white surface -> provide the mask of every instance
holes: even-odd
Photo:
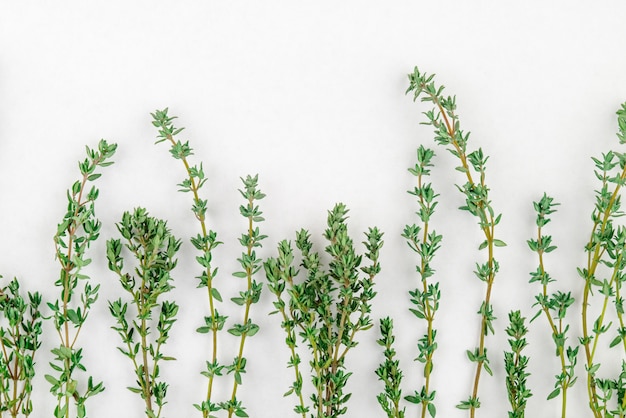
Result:
[[[194,332],[206,311],[204,294],[195,289],[197,269],[187,237],[196,233],[188,196],[175,192],[183,170],[162,146],[152,145],[156,133],[148,113],[168,105],[207,170],[211,223],[225,244],[214,254],[222,283],[234,283],[229,274],[240,251],[236,239],[244,225],[238,213],[239,176],[257,173],[267,198],[261,202],[267,221],[260,227],[269,236],[261,255],[275,255],[275,243],[306,226],[320,243],[327,209],[340,200],[351,208],[351,227],[356,241],[368,225],[377,225],[387,234],[373,317],[394,316],[407,394],[420,387],[420,368],[411,361],[421,329],[408,312],[407,291],[415,286],[414,258],[399,235],[405,223],[416,222],[414,201],[406,193],[414,180],[405,168],[413,165],[418,144],[434,145],[430,128],[418,125],[427,107],[404,95],[408,74],[416,64],[457,96],[462,125],[472,133],[470,147],[482,147],[489,156],[488,175],[494,207],[504,215],[498,235],[510,245],[497,253],[502,266],[494,291],[497,335],[488,339],[495,378],[482,377],[480,416],[506,416],[501,353],[505,348],[506,313],[519,308],[529,317],[536,288],[526,284],[536,261],[524,242],[535,233],[532,203],[546,190],[562,203],[548,230],[560,249],[546,261],[559,286],[579,296],[583,286],[574,269],[582,263],[595,184],[590,156],[617,147],[615,111],[626,98],[626,6],[623,2],[529,1],[371,2],[298,2],[276,1],[202,2],[125,1],[5,2],[0,3],[0,190],[2,198],[0,272],[6,277],[19,276],[30,290],[41,288],[49,300],[57,296],[52,284],[57,276],[52,236],[65,207],[64,192],[77,176],[76,161],[101,137],[120,144],[115,163],[98,182],[102,193],[96,210],[105,225],[102,240],[92,249],[94,281],[102,284],[102,295],[81,337],[89,372],[106,383],[107,391],[88,402],[89,417],[143,417],[141,400],[123,388],[134,382],[129,362],[114,349],[118,342],[105,302],[121,292],[103,257],[104,239],[117,235],[113,225],[124,211],[140,205],[169,220],[174,232],[185,239],[174,297],[183,305],[166,352],[180,359],[161,368],[171,382],[167,417],[200,416],[191,405],[202,400],[206,380],[199,374],[208,355],[208,339]],[[476,344],[482,286],[471,274],[481,237],[473,219],[455,209],[463,202],[453,183],[462,181],[449,154],[438,147],[433,182],[442,199],[434,223],[445,244],[434,263],[443,288],[442,306],[437,320],[440,342],[434,377],[439,417],[467,416],[453,406],[469,394],[473,370],[463,353]],[[267,291],[252,313],[262,330],[247,343],[248,369],[240,394],[252,417],[290,417],[293,399],[281,397],[292,380],[278,318],[267,316],[273,299]],[[348,365],[353,366],[349,416],[383,417],[374,396],[383,388],[373,373],[381,358],[375,331],[362,335]],[[536,395],[529,401],[527,417],[556,417],[560,402],[545,400],[558,366],[543,317],[530,326],[531,386]],[[34,396],[35,417],[52,416],[52,399],[42,375],[48,372],[49,346],[56,343],[51,324],[46,324],[47,345],[41,352]],[[588,416],[582,377],[570,395],[570,418]]]

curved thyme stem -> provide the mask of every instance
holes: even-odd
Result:
[[[46,379],[52,386],[51,391],[57,399],[57,405],[54,412],[55,418],[69,418],[71,411],[71,404],[75,405],[77,416],[86,416],[85,401],[105,389],[102,383],[94,384],[92,377],[88,378],[86,391],[82,395],[77,392],[78,380],[73,376],[76,369],[85,370],[81,363],[82,349],[74,349],[78,336],[88,316],[91,307],[98,297],[99,285],[92,287],[86,275],[80,271],[92,261],[86,257],[86,252],[92,242],[98,238],[101,224],[95,217],[94,206],[99,193],[95,186],[88,190],[87,185],[102,175],[96,172],[97,168],[112,165],[107,160],[114,155],[117,145],[101,140],[96,150],[87,147],[87,158],[79,163],[81,179],[75,182],[67,193],[68,203],[67,211],[54,236],[56,257],[60,264],[60,277],[54,284],[62,289],[60,297],[54,304],[48,304],[53,312],[54,325],[60,338],[60,345],[51,352],[56,356],[51,366],[60,376],[45,375]],[[80,281],[84,283],[80,296],[82,305],[75,308],[71,307],[72,297]],[[71,336],[70,324],[77,331]]]
[[[433,103],[435,109],[425,112],[427,123],[435,128],[435,142],[447,148],[461,162],[457,170],[465,174],[466,182],[462,187],[457,186],[466,197],[466,205],[461,208],[477,218],[485,239],[478,249],[488,249],[487,261],[483,264],[477,264],[476,276],[486,284],[485,297],[478,313],[481,315],[479,343],[473,352],[468,350],[468,358],[476,364],[474,380],[470,397],[462,402],[456,407],[469,410],[471,418],[475,417],[475,411],[480,405],[478,391],[481,374],[483,368],[491,375],[485,342],[486,336],[494,331],[492,323],[495,319],[491,305],[492,289],[499,266],[494,257],[494,248],[507,245],[502,241],[495,238],[495,226],[501,221],[501,215],[496,216],[488,196],[488,188],[485,182],[485,167],[487,159],[481,149],[467,154],[466,148],[469,136],[460,129],[460,123],[456,112],[456,97],[443,97],[443,87],[435,85],[433,81],[434,75],[421,74],[417,67],[409,77],[410,85],[406,92],[414,92],[414,101],[421,97],[421,101]],[[473,178],[472,171],[481,177],[478,181]]]

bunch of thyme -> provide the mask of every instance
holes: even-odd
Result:
[[[224,300],[213,282],[219,270],[213,266],[213,250],[223,242],[217,241],[217,233],[207,227],[206,217],[208,201],[200,198],[199,191],[207,180],[202,165],[191,166],[187,159],[194,153],[187,140],[183,143],[175,137],[185,128],[176,128],[173,123],[175,116],[168,116],[168,108],[152,113],[152,124],[159,129],[156,143],[167,142],[171,145],[170,152],[173,157],[183,163],[187,176],[179,185],[179,191],[191,193],[193,199],[192,210],[200,227],[200,233],[191,239],[192,244],[201,254],[195,258],[202,268],[199,278],[199,288],[206,288],[209,308],[209,316],[204,317],[205,324],[197,329],[199,333],[210,334],[212,345],[210,360],[206,362],[206,370],[201,373],[208,379],[206,397],[201,403],[193,405],[203,414],[203,418],[210,417],[212,413],[222,410],[228,411],[228,416],[248,417],[245,409],[237,398],[238,387],[242,382],[242,375],[246,370],[247,359],[243,356],[246,339],[256,334],[259,328],[250,318],[251,306],[260,300],[262,285],[252,278],[262,268],[262,260],[256,255],[256,249],[261,247],[261,242],[266,236],[261,234],[255,223],[263,221],[262,213],[255,202],[266,197],[258,188],[258,176],[242,178],[244,189],[239,191],[247,202],[240,207],[240,214],[247,219],[247,230],[238,241],[245,249],[238,261],[242,270],[234,273],[234,277],[246,279],[246,289],[231,301],[244,309],[243,323],[234,325],[227,331],[240,339],[238,352],[231,364],[227,365],[220,363],[218,356],[218,335],[224,328],[228,317],[219,313],[216,304]],[[214,379],[223,374],[224,370],[233,376],[233,387],[230,398],[223,402],[214,402],[213,397]]]
[[[548,293],[548,284],[555,281],[545,269],[544,255],[553,251],[557,248],[552,242],[552,237],[543,233],[543,228],[552,220],[548,217],[557,210],[553,208],[558,205],[553,198],[544,193],[543,197],[537,202],[532,202],[537,215],[536,219],[537,231],[536,239],[531,239],[527,241],[530,249],[537,254],[539,263],[536,271],[531,272],[530,284],[536,282],[541,283],[541,292],[535,297],[536,303],[532,306],[539,306],[539,310],[531,320],[532,321],[543,313],[549,326],[552,338],[556,347],[556,355],[560,362],[560,372],[556,377],[555,388],[548,396],[549,400],[561,395],[561,417],[565,418],[567,413],[567,397],[568,389],[573,386],[576,380],[575,371],[579,346],[566,345],[569,324],[565,324],[568,308],[573,305],[575,301],[570,292],[557,291],[551,294]]]
[[[118,332],[124,345],[118,348],[122,354],[131,360],[136,377],[136,386],[127,388],[133,392],[139,394],[145,403],[145,413],[147,418],[159,418],[165,403],[168,384],[159,380],[160,362],[175,359],[162,354],[162,347],[167,341],[178,310],[178,305],[170,301],[159,302],[159,297],[173,289],[171,271],[177,266],[175,256],[182,243],[172,235],[165,221],[150,216],[144,208],[136,208],[133,213],[125,212],[117,228],[124,240],[124,245],[120,239],[110,239],[107,243],[107,257],[110,270],[117,274],[123,289],[130,294],[134,314],[128,312],[128,303],[119,299],[109,303],[109,309],[117,324],[111,328]],[[123,246],[135,257],[134,274],[124,271]]]
[[[377,293],[373,290],[374,278],[380,271],[379,252],[383,244],[381,232],[376,228],[370,228],[366,235],[365,245],[367,250],[364,256],[372,262],[369,266],[361,267],[363,255],[357,255],[352,239],[348,235],[346,220],[348,210],[341,202],[328,212],[327,228],[324,235],[328,242],[325,250],[331,259],[327,270],[323,267],[320,254],[314,251],[309,232],[303,229],[298,232],[296,238],[296,247],[300,250],[302,258],[301,267],[308,272],[303,282],[295,282],[299,271],[293,266],[294,258],[291,244],[285,239],[278,244],[278,258],[269,258],[264,264],[270,290],[276,297],[274,313],[281,313],[283,330],[287,333],[286,342],[291,354],[287,367],[294,367],[295,381],[285,395],[294,394],[299,400],[293,411],[305,418],[310,411],[312,417],[323,418],[338,417],[345,414],[351,394],[343,392],[351,373],[346,370],[345,361],[347,353],[359,343],[355,339],[357,333],[372,328],[372,322],[370,317],[371,301]],[[300,368],[301,360],[297,337],[308,347],[311,357],[311,381],[314,388],[311,396],[312,408],[305,403],[302,391],[303,380]],[[361,277],[359,271],[366,274]]]
[[[406,93],[414,92],[414,102],[420,97],[422,102],[431,102],[434,108],[424,113],[427,120],[424,124],[433,126],[435,133],[435,142],[444,147],[458,159],[461,165],[455,168],[465,175],[465,183],[457,188],[464,194],[466,204],[460,208],[477,218],[479,226],[484,236],[484,240],[479,246],[479,250],[487,250],[487,261],[476,264],[475,276],[485,284],[485,296],[478,312],[481,318],[479,341],[478,346],[473,350],[467,350],[468,359],[476,365],[473,385],[470,396],[459,404],[457,408],[469,410],[471,418],[475,416],[476,409],[480,407],[478,392],[481,373],[483,369],[492,376],[485,339],[489,333],[494,333],[493,322],[495,318],[491,302],[492,290],[499,267],[494,252],[495,247],[502,247],[506,245],[502,240],[495,238],[495,228],[501,220],[501,214],[496,215],[489,197],[489,188],[486,183],[485,172],[488,158],[480,148],[468,153],[467,148],[470,133],[465,133],[460,127],[460,122],[456,110],[456,96],[443,96],[444,86],[437,86],[433,80],[434,76],[421,73],[416,66],[414,72],[408,75],[410,83]]]
[[[416,268],[421,280],[421,285],[409,292],[411,303],[415,306],[409,310],[419,319],[426,322],[426,332],[419,340],[417,346],[419,352],[416,360],[423,364],[424,383],[421,389],[404,398],[408,401],[421,406],[421,418],[425,417],[427,412],[432,418],[436,416],[435,391],[431,389],[431,376],[434,367],[433,359],[437,346],[434,324],[435,314],[438,309],[441,296],[438,282],[430,280],[434,274],[431,264],[436,252],[440,247],[442,236],[430,230],[430,220],[437,206],[436,195],[431,184],[425,182],[425,177],[429,175],[435,153],[430,149],[420,146],[417,151],[417,162],[413,168],[409,168],[409,172],[417,178],[417,186],[408,192],[417,198],[419,209],[417,213],[421,224],[406,225],[402,235],[407,241],[408,246],[419,255],[420,261]],[[394,338],[392,333],[393,323],[389,317],[381,319],[380,328],[383,337],[377,342],[385,348],[385,362],[377,369],[376,374],[385,384],[385,391],[378,396],[378,400],[388,417],[401,418],[404,414],[404,408],[400,409],[399,404],[401,396],[400,384],[402,375],[398,368],[398,361],[393,359],[395,352],[391,346]]]
[[[97,169],[113,164],[110,160],[118,147],[101,139],[96,150],[86,147],[87,158],[79,163],[81,178],[73,184],[67,195],[68,202],[67,211],[57,229],[54,239],[57,259],[60,264],[60,276],[54,285],[60,288],[60,297],[53,303],[48,303],[60,341],[59,346],[51,350],[55,357],[50,364],[56,375],[45,375],[46,380],[51,384],[51,393],[58,399],[54,412],[54,418],[69,418],[73,404],[77,418],[86,417],[86,403],[87,399],[103,391],[103,382],[95,383],[90,375],[85,385],[78,380],[75,372],[86,370],[82,362],[82,349],[77,347],[78,337],[97,298],[100,285],[91,286],[90,277],[81,270],[92,262],[86,255],[89,245],[99,237],[101,223],[95,216],[95,202],[99,194],[98,188],[89,185],[101,176]],[[77,298],[77,291],[81,292]]]
[[[20,283],[15,277],[0,292],[0,417],[7,411],[10,417],[15,418],[20,414],[25,417],[29,417],[33,410],[31,398],[35,373],[35,354],[41,344],[42,320],[39,308],[42,300],[40,292],[29,293],[26,299],[20,292]]]
[[[626,417],[626,382],[624,371],[626,367],[623,359],[621,370],[612,377],[602,378],[598,375],[602,365],[597,359],[600,338],[611,329],[612,321],[608,321],[609,309],[609,302],[613,301],[618,326],[615,336],[609,344],[611,348],[621,345],[623,352],[626,352],[626,329],[624,321],[624,305],[621,287],[626,278],[624,271],[626,248],[626,228],[615,223],[616,218],[625,215],[621,210],[621,191],[626,181],[626,154],[610,150],[599,158],[593,158],[596,169],[595,174],[601,185],[596,192],[596,201],[592,216],[593,223],[589,240],[585,247],[587,254],[586,266],[577,270],[585,282],[582,299],[582,336],[579,341],[584,349],[587,390],[590,408],[595,418],[608,417]],[[626,144],[626,103],[617,111],[619,132],[617,134],[620,144]],[[599,299],[599,314],[591,324],[592,308]]]

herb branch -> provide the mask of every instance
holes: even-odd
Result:
[[[288,367],[293,367],[296,377],[293,384],[285,395],[295,394],[299,402],[293,410],[304,418],[311,410],[315,411],[311,416],[319,418],[339,417],[347,412],[347,403],[352,394],[343,392],[351,373],[346,371],[345,360],[347,353],[358,344],[355,338],[358,333],[373,327],[370,316],[371,301],[377,293],[373,291],[374,277],[380,272],[379,251],[383,244],[381,232],[376,228],[369,228],[364,244],[367,250],[365,257],[372,262],[369,266],[361,267],[363,256],[357,254],[347,229],[347,210],[344,204],[337,204],[328,214],[327,228],[324,235],[329,244],[324,249],[331,259],[326,270],[322,265],[320,253],[312,252],[313,245],[308,231],[303,229],[296,234],[296,246],[301,252],[302,261],[300,265],[308,273],[303,282],[295,282],[299,271],[293,266],[294,258],[291,243],[282,240],[278,246],[278,257],[268,259],[264,264],[269,289],[276,297],[274,313],[280,313],[283,320],[281,324],[287,335],[286,342],[291,352]],[[314,389],[311,397],[312,407],[305,404],[302,394],[302,377],[300,367],[300,358],[297,337],[308,347],[311,358],[311,379]],[[366,273],[362,277],[359,272]]]
[[[555,344],[556,354],[560,362],[560,372],[556,377],[555,388],[548,396],[549,400],[561,395],[561,417],[565,418],[567,414],[567,397],[568,389],[576,383],[575,368],[577,362],[578,346],[566,346],[567,336],[570,326],[564,322],[567,317],[568,308],[573,305],[575,301],[570,292],[557,291],[551,294],[548,293],[548,287],[550,283],[555,281],[546,270],[544,260],[544,255],[553,252],[557,247],[553,244],[551,235],[543,235],[543,228],[552,220],[548,217],[557,210],[553,208],[559,205],[553,198],[544,193],[543,197],[538,202],[532,202],[537,215],[536,219],[537,231],[536,239],[531,239],[527,241],[529,248],[538,255],[538,268],[531,275],[530,283],[538,282],[541,286],[541,292],[535,297],[536,303],[532,305],[540,308],[531,321],[544,314],[550,329],[552,338]]]
[[[77,418],[86,418],[86,400],[104,390],[103,382],[93,383],[93,377],[89,376],[85,388],[80,392],[76,372],[86,370],[82,362],[82,348],[76,348],[78,338],[93,305],[97,299],[100,285],[91,286],[90,277],[82,272],[83,268],[90,264],[91,260],[85,255],[91,243],[99,237],[101,223],[95,216],[95,202],[99,194],[98,188],[88,186],[102,175],[96,170],[114,163],[108,160],[115,154],[117,145],[101,140],[96,150],[86,147],[87,158],[78,164],[82,178],[75,182],[67,193],[68,204],[67,211],[57,229],[54,239],[57,259],[60,265],[60,276],[54,285],[60,288],[60,297],[53,303],[48,303],[60,342],[59,346],[51,350],[55,357],[50,365],[56,373],[56,377],[49,374],[44,377],[51,385],[51,393],[58,399],[54,412],[55,418],[69,418],[73,404]],[[74,294],[80,290],[80,299],[76,300]]]
[[[621,208],[621,190],[626,181],[626,154],[610,151],[597,158],[592,158],[596,168],[595,175],[601,184],[600,189],[596,190],[596,202],[592,215],[592,225],[590,238],[585,247],[587,254],[586,267],[577,269],[585,284],[582,299],[582,328],[583,336],[579,339],[585,354],[585,365],[589,405],[594,417],[616,416],[623,417],[626,413],[626,387],[621,373],[614,380],[601,379],[598,374],[601,364],[596,359],[598,344],[601,336],[610,330],[612,322],[607,323],[608,305],[611,299],[615,301],[616,315],[620,324],[616,337],[609,346],[614,347],[622,342],[625,352],[626,347],[623,317],[623,300],[621,296],[621,283],[625,280],[623,271],[625,266],[624,255],[626,248],[626,228],[615,225],[614,220],[623,215]],[[626,103],[617,111],[619,132],[617,134],[620,144],[626,144]],[[594,300],[600,300],[600,313],[590,325],[591,306]],[[607,411],[607,405],[613,394],[617,392],[616,407],[615,411]],[[622,361],[622,370],[626,367]]]
[[[25,417],[29,417],[33,410],[31,398],[35,373],[35,354],[41,345],[42,323],[40,308],[42,297],[39,292],[28,293],[27,298],[20,293],[20,282],[15,278],[0,290],[0,417],[7,411],[11,418],[16,418],[21,414]]]
[[[473,386],[470,397],[456,406],[460,409],[469,410],[471,418],[475,418],[475,410],[481,406],[478,394],[481,373],[483,369],[492,376],[488,358],[485,337],[490,333],[494,333],[493,322],[495,318],[491,301],[492,291],[499,265],[494,255],[494,248],[507,245],[501,240],[495,238],[495,228],[501,220],[501,214],[496,215],[489,198],[489,189],[486,183],[486,163],[488,159],[480,149],[467,153],[469,134],[460,129],[460,123],[456,110],[456,96],[443,96],[444,86],[437,86],[433,80],[435,76],[421,73],[417,67],[408,76],[410,84],[407,93],[414,92],[414,101],[420,98],[422,102],[433,103],[433,109],[425,112],[426,120],[424,124],[433,126],[435,133],[435,143],[445,147],[462,164],[455,169],[464,174],[466,184],[456,187],[464,194],[466,204],[460,208],[477,218],[479,226],[484,235],[484,240],[479,246],[480,250],[487,249],[487,262],[477,263],[475,274],[479,280],[485,283],[485,296],[478,313],[481,317],[479,344],[473,351],[467,350],[468,359],[476,365]]]
[[[109,303],[109,309],[117,324],[111,328],[118,332],[124,346],[118,348],[122,354],[131,360],[136,377],[136,386],[128,387],[131,392],[139,394],[145,403],[145,413],[147,418],[160,418],[165,401],[168,385],[159,379],[160,369],[159,362],[175,359],[162,353],[163,346],[167,341],[178,310],[178,305],[170,301],[159,302],[160,296],[173,289],[171,273],[177,262],[175,256],[182,243],[172,235],[165,221],[150,216],[144,208],[136,208],[132,213],[125,212],[116,227],[124,240],[112,239],[107,242],[107,257],[110,270],[118,275],[123,290],[129,294],[134,311],[134,316],[129,311],[129,304],[119,299]],[[123,247],[136,259],[133,270],[134,274],[124,271]]]

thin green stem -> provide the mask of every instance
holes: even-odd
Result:
[[[599,225],[599,234],[604,233],[611,216],[617,198],[621,189],[621,186],[626,178],[626,165],[622,170],[619,181],[616,185],[607,205],[594,223],[592,230],[591,237],[587,246],[590,251],[587,264],[587,276],[583,292],[582,311],[583,344],[585,349],[586,361],[588,370],[587,375],[587,388],[591,409],[595,418],[601,418],[601,413],[598,409],[598,397],[593,376],[589,371],[593,364],[598,336],[596,336],[593,349],[589,348],[591,339],[589,331],[588,318],[589,299],[591,291],[591,281],[595,274],[605,249],[602,245],[594,243],[594,236]],[[603,186],[607,183],[604,179]],[[590,252],[593,248],[593,254]]]

